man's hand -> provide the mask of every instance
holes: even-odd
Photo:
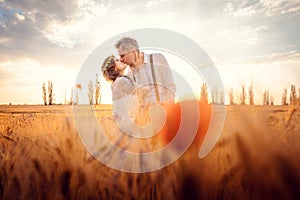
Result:
[[[134,67],[138,67],[143,65],[144,63],[144,53],[142,52],[137,52],[136,50],[135,55],[135,60],[132,60]]]

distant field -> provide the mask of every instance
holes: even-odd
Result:
[[[51,106],[2,106],[0,108],[0,199],[126,199],[279,199],[300,199],[300,108],[287,106],[226,106],[226,118],[220,139],[211,153],[202,160],[197,157],[197,151],[190,149],[178,160],[166,168],[154,172],[137,174],[120,172],[103,165],[89,154],[81,143],[74,123],[72,106],[57,105]],[[111,105],[103,105],[95,107],[83,106],[81,108],[95,114],[99,121],[111,116]],[[118,162],[127,162],[122,159]]]
[[[0,105],[0,114],[16,114],[35,113],[46,113],[44,114],[51,113],[64,113],[71,114],[73,109],[73,105],[53,105],[49,106],[39,105]],[[79,105],[77,106],[86,107],[91,107],[96,110],[95,111],[103,113],[107,113],[111,112],[112,107],[109,103],[104,105],[91,106],[87,105]]]

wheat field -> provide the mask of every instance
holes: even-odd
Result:
[[[300,193],[300,122],[300,108],[287,106],[226,106],[226,117],[221,136],[212,151],[204,159],[199,159],[197,152],[198,148],[191,148],[175,162],[164,168],[153,172],[143,173],[128,173],[115,170],[99,162],[87,151],[81,141],[75,126],[73,117],[72,106],[0,106],[0,199],[300,199]],[[111,116],[111,105],[102,105],[95,109],[97,119]]]

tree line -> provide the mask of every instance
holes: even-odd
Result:
[[[239,99],[235,99],[234,97],[234,93],[233,89],[230,90],[229,95],[229,105],[255,105],[254,100],[255,95],[254,92],[253,87],[251,84],[248,88],[248,92],[246,89],[244,85],[243,84],[241,90],[239,94]],[[281,106],[282,105],[300,105],[300,86],[298,89],[298,95],[297,97],[296,87],[293,83],[290,88],[289,104],[288,101],[288,90],[285,88],[282,94]],[[209,103],[216,104],[220,104],[224,105],[225,100],[225,96],[223,91],[219,92],[217,88],[218,87],[215,87],[211,89],[211,102]],[[266,90],[263,92],[262,105],[274,105],[274,98],[272,94],[271,94],[269,90]],[[201,84],[200,93],[200,101],[203,102],[208,103],[208,87],[206,83]]]
[[[241,90],[239,94],[239,99],[234,99],[234,93],[233,89],[230,90],[229,95],[229,105],[255,105],[254,100],[255,95],[252,84],[249,86],[247,91],[243,84]],[[97,105],[101,104],[101,93],[100,91],[101,87],[98,75],[96,75],[96,80],[94,85],[92,79],[88,83],[88,105]],[[288,101],[288,90],[285,88],[282,95],[281,105],[300,105],[300,86],[298,89],[298,95],[297,97],[296,86],[292,84],[290,88],[289,104]],[[43,96],[43,101],[44,105],[54,105],[54,100],[53,85],[52,81],[48,81],[48,88],[44,82],[42,86]],[[225,105],[225,95],[223,91],[219,92],[217,87],[213,87],[211,90],[211,101],[210,103],[215,104],[220,104]],[[206,83],[202,83],[200,90],[200,101],[202,102],[209,103],[209,95],[209,89]],[[74,88],[71,89],[70,101],[67,101],[66,94],[65,90],[65,95],[64,104],[74,105],[78,104],[78,89],[82,90],[81,84],[77,84],[75,89],[76,94],[75,101],[73,99],[73,94]],[[264,90],[262,100],[262,105],[274,105],[274,98],[272,94],[271,94],[269,90]]]
[[[88,90],[87,94],[88,98],[88,104],[91,105],[97,105],[101,104],[101,100],[102,100],[100,91],[101,87],[98,75],[96,75],[96,81],[94,86],[92,79],[88,83]],[[53,83],[49,79],[48,83],[48,87],[46,87],[46,83],[42,83],[42,96],[44,105],[53,105],[54,103]],[[67,99],[66,90],[65,91],[64,100],[64,104],[67,105],[75,105],[79,103],[78,100],[78,90],[82,90],[82,85],[80,84],[76,84],[75,90],[73,86],[71,89],[69,102]],[[75,91],[75,100],[73,96],[74,92]]]

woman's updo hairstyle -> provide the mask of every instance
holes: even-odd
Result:
[[[120,75],[120,73],[119,72],[115,70],[116,65],[115,63],[115,59],[114,55],[110,55],[112,56],[107,57],[104,61],[102,65],[102,72],[105,79],[109,81],[115,81]]]

